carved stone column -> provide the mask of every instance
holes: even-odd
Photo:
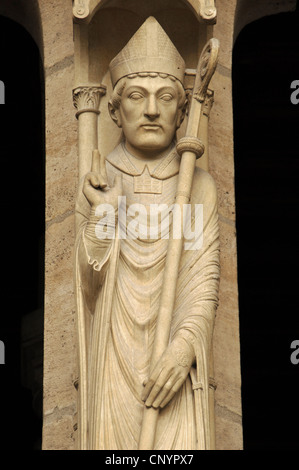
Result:
[[[106,88],[103,84],[99,86],[82,86],[78,87],[73,90],[73,100],[75,108],[77,109],[76,116],[78,120],[78,141],[79,163],[79,178],[81,179],[83,175],[90,171],[91,165],[91,159],[92,151],[98,148],[98,115],[100,114],[99,107],[101,98],[106,92]]]

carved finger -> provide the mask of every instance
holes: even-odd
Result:
[[[96,149],[92,151],[92,159],[91,172],[94,173],[100,173],[100,154],[98,149]]]
[[[106,160],[104,155],[103,154],[99,154],[100,166],[100,174],[103,179],[103,180],[107,187],[108,185],[108,179],[106,169]]]
[[[94,173],[88,173],[85,178],[84,185],[86,187],[90,186],[90,184],[93,188],[97,188],[100,187],[100,180],[98,174]]]
[[[142,393],[141,399],[143,400],[141,401],[146,401],[147,398],[154,384],[154,380],[150,379],[152,380],[148,380],[144,381],[144,385],[145,387]]]
[[[160,408],[163,408],[168,404],[178,391],[182,385],[182,382],[179,380],[172,388],[161,403],[159,403]]]
[[[165,384],[169,378],[169,374],[161,373],[158,378],[158,379],[154,384],[146,400],[145,405],[148,407],[152,406],[154,402],[160,393]]]
[[[105,158],[105,157],[101,155],[98,149],[94,149],[92,153],[92,163],[91,172],[99,175],[100,186],[102,190],[108,186],[108,180],[106,171]]]
[[[145,401],[148,397],[155,383],[158,378],[160,373],[160,369],[157,368],[159,367],[155,367],[149,378],[144,380],[143,385],[146,387],[143,389],[142,396],[142,401]]]
[[[144,383],[145,387],[142,393],[142,400],[145,401],[147,400],[149,396],[152,392],[152,390],[156,383],[158,379],[161,372],[161,367],[157,367],[159,366],[157,364],[156,366],[153,370],[149,378],[149,379],[146,380],[146,383]]]
[[[167,397],[172,389],[172,381],[167,381],[164,386],[163,388],[154,401],[152,405],[154,408],[158,408],[166,397]]]

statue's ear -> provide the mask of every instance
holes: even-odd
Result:
[[[109,113],[111,117],[111,118],[120,129],[122,127],[121,123],[121,119],[119,109],[116,109],[110,101],[108,103],[108,107]]]
[[[188,100],[187,97],[181,109],[179,109],[177,121],[177,130],[180,127],[185,117],[188,106]]]

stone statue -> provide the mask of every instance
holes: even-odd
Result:
[[[205,448],[209,448],[209,363],[214,319],[218,301],[219,259],[217,200],[215,185],[211,176],[200,168],[195,169],[189,208],[186,212],[189,230],[184,231],[185,242],[180,263],[168,346],[154,367],[150,370],[167,251],[170,237],[175,237],[177,218],[174,208],[180,164],[180,158],[176,149],[176,131],[183,121],[187,106],[186,94],[183,85],[185,69],[184,61],[158,22],[150,16],[119,54],[109,63],[113,90],[109,105],[110,116],[123,133],[123,141],[105,158],[94,150],[91,170],[81,182],[76,208],[77,215],[80,221],[77,235],[75,276],[78,316],[80,378],[79,432],[81,449],[134,450],[138,449],[144,410],[150,408],[159,410],[153,448],[157,450],[192,450],[201,448],[202,436],[205,435]]]

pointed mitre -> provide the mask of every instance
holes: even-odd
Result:
[[[113,88],[121,78],[130,74],[145,72],[151,72],[162,73],[174,76],[183,83],[185,70],[185,62],[172,42],[164,30],[154,17],[149,17],[131,38],[127,44],[111,62],[109,66]]]

